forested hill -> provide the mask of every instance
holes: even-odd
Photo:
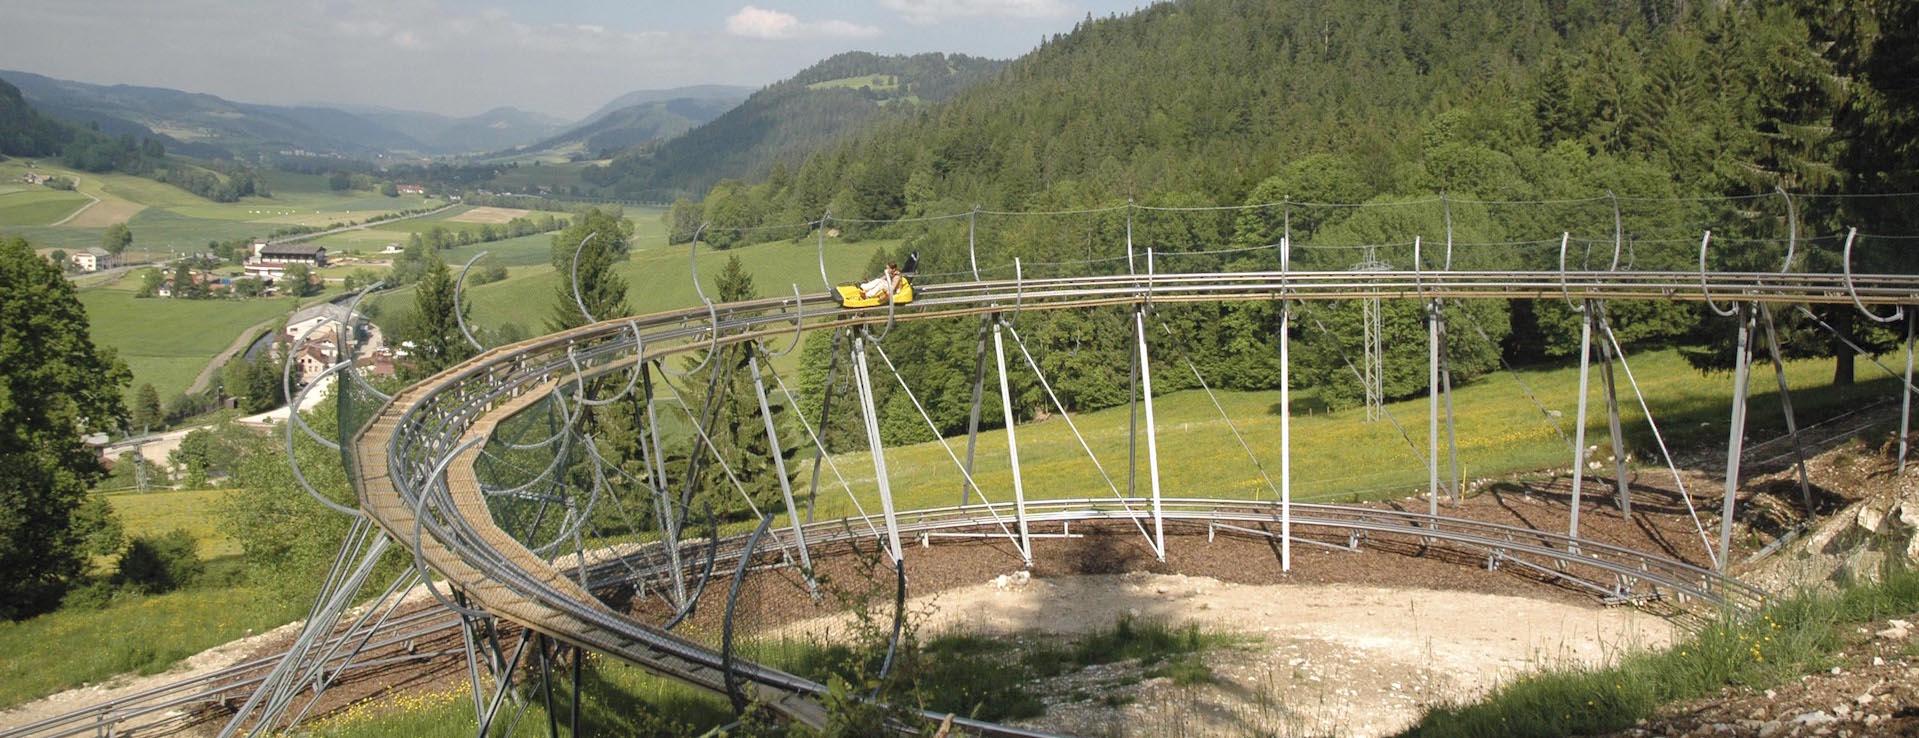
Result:
[[[1491,245],[1574,234],[1613,243],[1608,191],[1626,199],[1623,234],[1639,242],[1638,268],[1688,268],[1683,252],[1713,227],[1724,263],[1776,269],[1790,224],[1775,187],[1797,194],[1799,235],[1829,237],[1845,222],[1871,232],[1915,234],[1912,210],[1870,214],[1864,205],[1896,200],[1824,196],[1911,190],[1918,143],[1897,134],[1914,120],[1908,67],[1916,23],[1876,16],[1913,5],[1862,1],[1566,3],[1555,0],[1410,0],[1394,3],[1299,0],[1178,0],[1120,17],[1088,20],[922,115],[875,124],[799,165],[756,181],[720,181],[697,203],[677,203],[668,218],[681,241],[702,223],[711,246],[812,235],[807,229],[763,229],[832,215],[840,237],[903,237],[928,274],[966,272],[967,220],[885,225],[874,221],[969,211],[1065,211],[1121,205],[1190,206],[1270,202],[1371,203],[1382,207],[1292,210],[1292,235],[1314,268],[1347,268],[1361,243],[1443,242],[1449,233],[1436,196],[1485,201],[1601,201],[1590,208],[1476,204],[1449,213],[1461,240]],[[1189,252],[1184,268],[1236,268],[1204,250],[1278,243],[1284,222],[1275,209],[1248,213],[1097,213],[1075,218],[979,217],[979,261],[1002,277],[1018,255],[1031,275],[1111,267],[1130,226],[1136,241]],[[1052,350],[1042,359],[1068,407],[1094,408],[1122,400],[1128,349],[1125,316],[1088,311],[1023,318]],[[1274,309],[1260,305],[1197,305],[1161,308],[1214,386],[1261,390],[1275,383]],[[1498,356],[1532,362],[1577,349],[1577,322],[1563,303],[1515,301],[1463,307],[1488,338],[1452,346],[1456,379],[1496,368]],[[887,344],[922,359],[905,371],[944,431],[966,403],[945,390],[965,386],[970,327],[901,330]],[[1725,365],[1732,326],[1685,305],[1618,305],[1611,322],[1625,343],[1683,345],[1701,366]],[[1417,305],[1389,304],[1385,393],[1398,398],[1423,392],[1424,342]],[[1355,349],[1314,329],[1295,350],[1295,378],[1331,396],[1357,394],[1342,357]],[[1329,336],[1358,336],[1357,309],[1314,307]],[[1832,356],[1834,343],[1810,327],[1790,352]],[[1800,249],[1810,268],[1837,269],[1835,248]],[[1854,338],[1881,347],[1891,338],[1860,327]],[[1834,310],[1827,319],[1850,331],[1852,312]],[[1407,265],[1410,247],[1380,258]],[[1879,248],[1860,259],[1907,257]],[[1655,253],[1652,243],[1690,244]],[[1874,272],[1906,268],[1881,261]]]
[[[802,158],[861,125],[880,119],[908,119],[926,104],[939,102],[992,75],[1004,62],[960,55],[933,53],[908,56],[886,56],[851,51],[828,58],[783,81],[764,88],[714,120],[656,146],[639,148],[615,158],[607,167],[587,171],[590,181],[623,197],[660,200],[703,192],[718,180],[730,177],[764,176],[777,161],[795,167]]]

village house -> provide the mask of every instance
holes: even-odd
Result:
[[[426,192],[424,186],[418,185],[403,185],[396,186],[399,194],[411,194],[422,195]]]
[[[80,251],[76,251],[69,257],[81,272],[96,272],[105,266],[111,258],[111,254],[105,250],[97,247],[93,247]]]

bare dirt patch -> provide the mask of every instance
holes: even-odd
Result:
[[[523,217],[529,214],[528,210],[485,206],[479,206],[468,210],[463,213],[447,218],[447,222],[494,224],[504,224],[515,218]]]
[[[1389,734],[1413,723],[1429,703],[1473,698],[1511,676],[1552,664],[1597,664],[1629,649],[1665,646],[1674,632],[1666,620],[1625,608],[1605,608],[1525,597],[1442,590],[1345,585],[1233,584],[1208,577],[1135,573],[1031,579],[1022,584],[968,586],[910,600],[909,609],[926,614],[919,623],[923,633],[960,632],[1028,638],[1077,634],[1110,626],[1123,616],[1246,636],[1242,643],[1207,655],[1215,683],[1181,687],[1164,678],[1146,679],[1123,663],[1089,669],[1041,685],[1049,712],[1027,726],[1076,735],[1154,735],[1335,734],[1360,737]],[[851,620],[841,616],[792,623],[767,635],[829,639],[848,630]]]

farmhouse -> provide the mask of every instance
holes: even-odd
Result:
[[[97,247],[93,247],[73,253],[70,258],[79,270],[85,272],[96,272],[110,260],[110,253],[103,249]]]
[[[258,242],[253,245],[253,255],[243,267],[247,276],[259,277],[271,281],[283,276],[287,267],[293,264],[305,264],[314,269],[322,268],[328,265],[326,249],[321,246],[297,244],[272,244]]]
[[[418,185],[398,185],[396,189],[399,194],[418,194],[422,195],[426,192],[424,186]]]

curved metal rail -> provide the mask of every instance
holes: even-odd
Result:
[[[1919,276],[1750,273],[1547,271],[1527,272],[1303,272],[1289,271],[1001,280],[918,287],[920,299],[896,310],[845,312],[825,295],[764,299],[621,318],[490,350],[392,398],[355,437],[353,454],[361,506],[394,540],[417,551],[421,561],[488,611],[546,635],[724,695],[726,668],[718,651],[615,612],[495,524],[472,468],[481,444],[501,420],[587,378],[675,354],[746,342],[794,330],[812,330],[1000,313],[1015,301],[1025,311],[1155,302],[1421,297],[1453,300],[1516,298],[1707,300],[1714,296],[1749,302],[1896,305],[1919,302]],[[1702,569],[1643,553],[1533,530],[1447,518],[1351,507],[1295,505],[1294,524],[1331,530],[1447,541],[1487,553],[1489,566],[1510,560],[1630,597],[1640,582],[1704,601],[1746,605],[1760,594]],[[735,661],[731,666],[756,699],[797,720],[816,724],[824,685],[754,663]],[[1182,499],[1166,515],[1216,526],[1274,520],[1270,504]],[[1027,502],[1029,519],[1064,521],[1122,517],[1120,500]],[[901,531],[928,532],[981,525],[979,512],[998,513],[990,506],[904,512]],[[967,729],[987,735],[1036,735],[1032,732],[960,719]],[[1619,584],[1610,588],[1592,579],[1608,574]],[[814,534],[830,540],[835,534],[816,523]]]

